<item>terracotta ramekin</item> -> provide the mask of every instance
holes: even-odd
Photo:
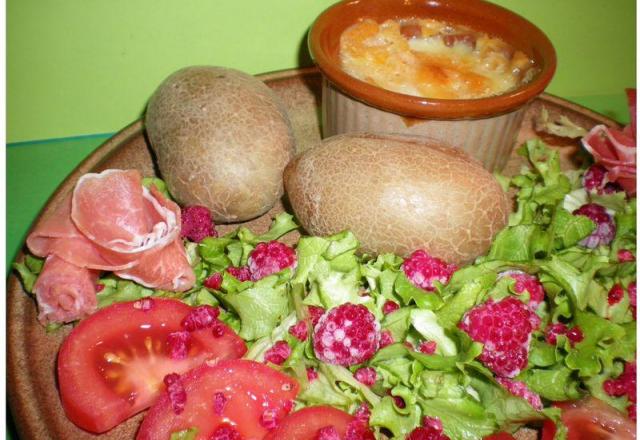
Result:
[[[323,75],[322,121],[324,137],[347,132],[399,133],[425,136],[463,150],[480,161],[488,171],[501,170],[508,160],[528,104],[546,88],[553,76],[556,66],[556,55],[552,44],[542,31],[526,19],[504,8],[482,0],[345,0],[330,7],[317,18],[309,32],[309,46],[312,57]],[[539,72],[530,82],[508,93],[480,99],[456,100],[431,99],[401,94],[386,90],[356,79],[342,70],[339,55],[340,36],[345,29],[363,18],[371,18],[380,23],[388,19],[415,18],[431,18],[454,24],[460,24],[502,39],[534,60]]]

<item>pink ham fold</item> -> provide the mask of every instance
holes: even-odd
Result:
[[[53,266],[51,271],[64,269],[68,274],[74,273],[68,266],[75,268],[79,279],[86,280],[87,273],[96,274],[100,271],[114,271],[118,276],[135,281],[147,287],[165,290],[185,291],[191,288],[195,282],[195,275],[188,261],[180,236],[180,208],[173,202],[167,199],[154,187],[149,190],[142,185],[142,178],[139,172],[134,170],[107,170],[99,174],[87,174],[80,178],[71,196],[64,200],[56,212],[34,230],[27,239],[27,245],[33,254],[47,258],[46,266]],[[51,323],[55,319],[62,319],[66,322],[80,318],[95,309],[95,288],[78,290],[85,298],[77,304],[88,304],[85,308],[64,309],[53,292],[63,292],[54,286],[55,278],[48,272],[46,277],[38,279],[39,291],[49,293],[37,295],[42,317]]]
[[[43,324],[58,322],[69,322],[86,316],[94,312],[97,306],[96,291],[96,284],[100,271],[91,270],[73,265],[51,254],[46,260],[42,270],[38,277],[33,290],[39,305],[39,311],[38,320]]]
[[[604,125],[597,125],[582,139],[582,143],[586,150],[593,155],[595,162],[607,168],[609,180],[618,183],[631,196],[636,195],[636,174],[637,170],[636,161],[636,92],[634,88],[627,91],[631,116],[631,123],[622,130],[613,129]]]

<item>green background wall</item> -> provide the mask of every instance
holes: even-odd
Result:
[[[254,74],[311,64],[304,50],[306,32],[316,15],[331,4],[334,0],[7,0],[7,141],[11,142],[113,132],[138,118],[148,98],[158,83],[171,72],[186,65],[208,64],[234,67]],[[495,0],[539,25],[550,37],[557,49],[559,61],[558,73],[547,91],[590,106],[619,119],[626,119],[623,88],[635,85],[635,0]]]

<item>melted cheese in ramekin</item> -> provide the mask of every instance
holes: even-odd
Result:
[[[536,71],[534,64],[524,53],[518,51],[502,40],[460,25],[454,26],[431,19],[388,20],[381,24],[369,19],[365,19],[344,30],[340,40],[340,57],[343,70],[352,76],[382,88],[405,94],[438,99],[475,99],[504,93],[530,80]]]

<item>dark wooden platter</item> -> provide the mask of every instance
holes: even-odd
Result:
[[[139,414],[104,435],[96,436],[79,429],[66,418],[62,409],[56,385],[55,365],[58,347],[72,327],[68,326],[49,334],[36,320],[37,312],[34,299],[25,292],[15,274],[10,274],[7,287],[7,382],[8,400],[20,437],[26,439],[73,439],[132,440],[143,416]],[[112,168],[137,168],[146,176],[157,174],[141,121],[137,121],[122,130],[90,154],[62,183],[41,211],[35,225],[52,214],[61,201],[73,188],[80,175]],[[299,152],[308,148],[321,139],[319,115],[321,76],[315,68],[298,70],[288,70],[259,76],[280,96],[286,106],[293,126]],[[542,95],[534,101],[528,111],[518,137],[518,143],[538,135],[533,128],[533,122],[544,105],[553,119],[563,114],[580,126],[587,128],[600,123],[617,126],[617,122],[580,106],[550,95]],[[574,168],[580,159],[578,143],[548,136],[546,140],[561,151],[563,168]],[[259,232],[266,230],[275,214],[284,209],[280,203],[260,218],[241,224]],[[504,171],[506,175],[515,172],[524,164],[523,160],[514,153]],[[221,225],[218,229],[225,233],[241,225]],[[530,431],[517,436],[526,439],[536,438],[536,434]],[[16,259],[22,260],[27,249],[23,249]]]

